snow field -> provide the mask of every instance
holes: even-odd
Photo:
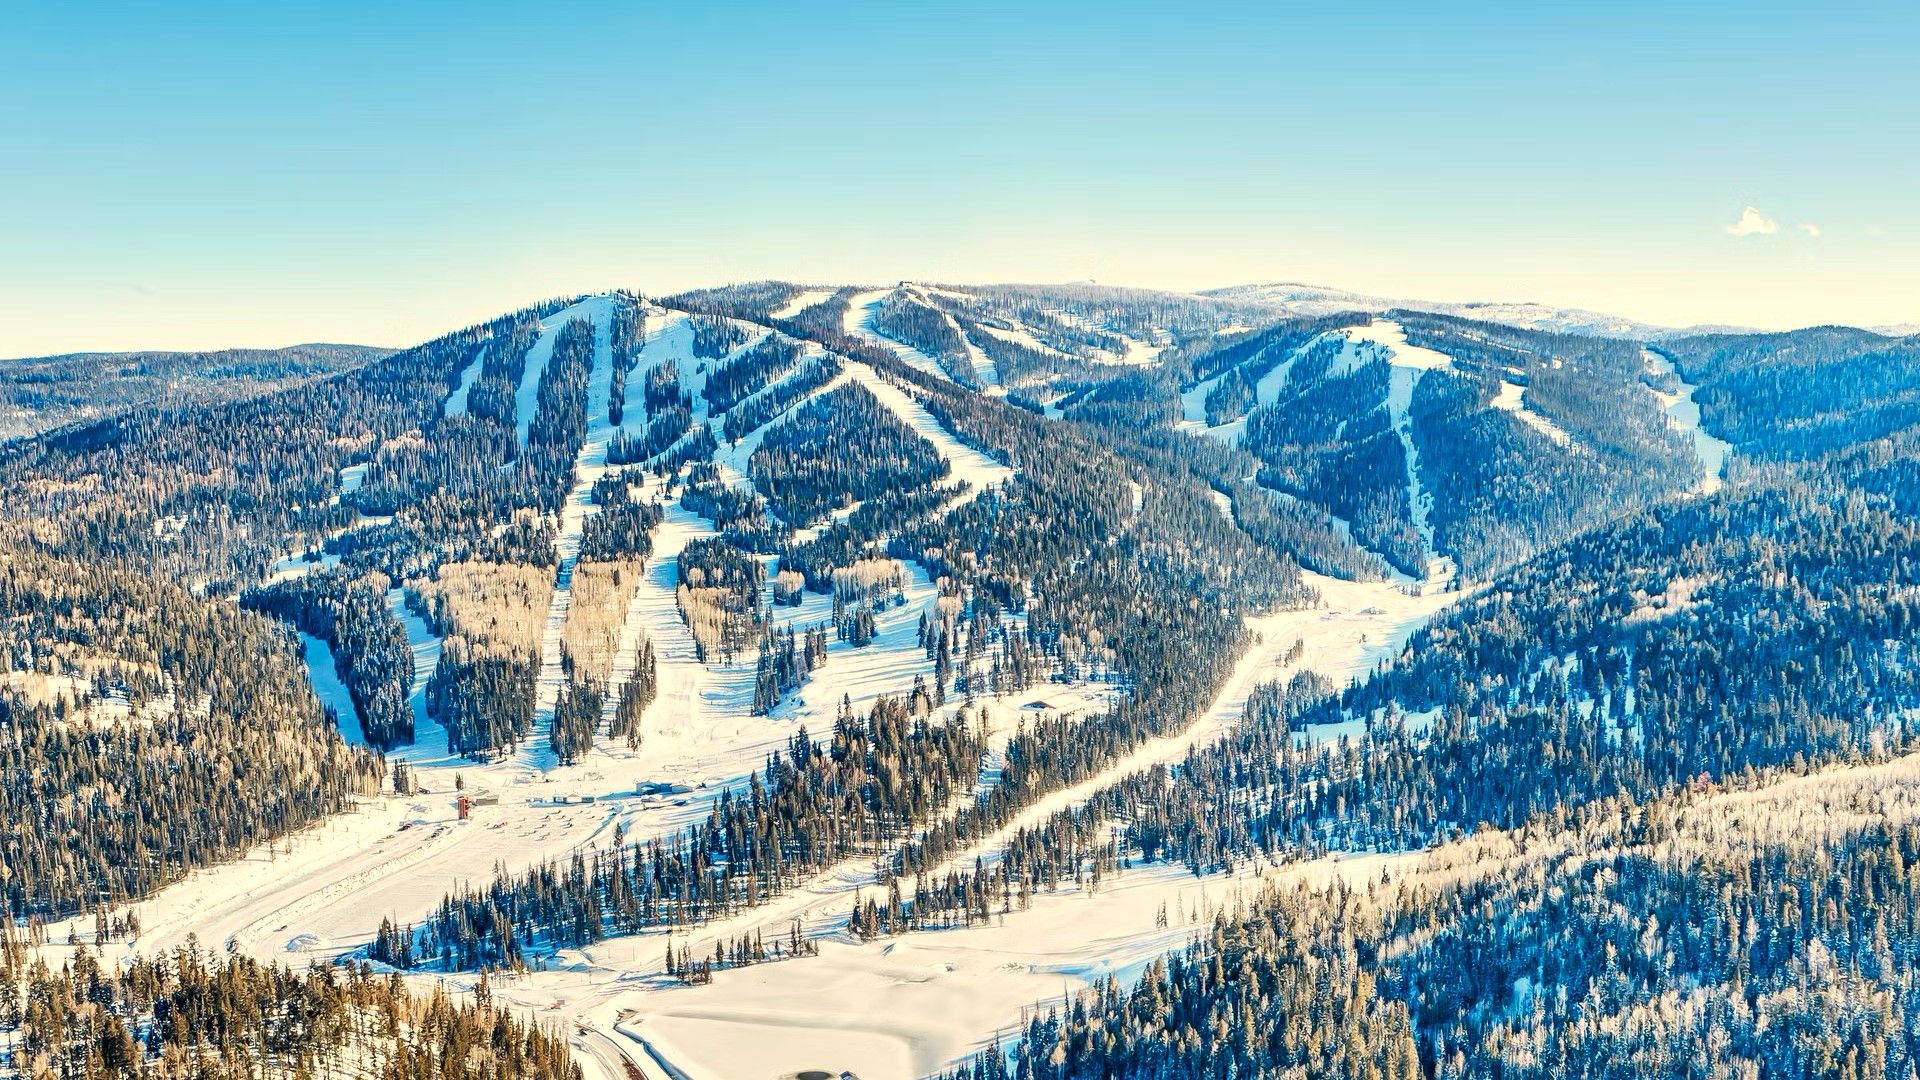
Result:
[[[1393,427],[1401,439],[1407,463],[1410,514],[1427,556],[1422,588],[1432,588],[1454,575],[1453,559],[1436,553],[1431,521],[1432,497],[1422,485],[1419,453],[1411,434],[1410,407],[1415,385],[1429,370],[1452,370],[1452,358],[1433,350],[1409,345],[1400,324],[1377,320],[1366,326],[1355,327],[1342,331],[1351,341],[1373,346],[1375,350],[1384,350],[1391,369],[1387,403]],[[1336,361],[1335,368],[1340,369],[1341,361]]]
[[[864,942],[824,939],[819,957],[716,973],[712,987],[689,987],[578,970],[540,973],[494,985],[495,997],[580,1018],[593,1030],[611,1028],[642,1061],[642,1076],[708,1078],[782,1075],[802,1068],[845,1069],[865,1077],[922,1077],[964,1059],[1002,1037],[1012,1040],[1028,1016],[1065,1004],[1107,975],[1127,986],[1151,960],[1203,933],[1214,913],[1250,901],[1267,885],[1364,888],[1385,876],[1439,887],[1478,875],[1568,859],[1611,859],[1574,834],[1546,837],[1489,831],[1429,851],[1340,855],[1273,868],[1249,864],[1236,873],[1196,879],[1179,867],[1145,866],[1110,879],[1097,890],[1071,888],[1034,897],[1030,908],[998,917],[993,924]],[[1673,858],[1780,840],[1820,840],[1865,827],[1897,827],[1920,820],[1920,754],[1790,777],[1754,790],[1710,794],[1687,805],[1674,818]],[[884,1011],[848,1008],[849,1002],[886,1002]],[[648,1051],[672,1063],[670,1073]]]
[[[966,1057],[1002,1031],[1011,1034],[1036,1003],[1041,1009],[1109,974],[1125,982],[1161,953],[1178,947],[1220,907],[1258,890],[1255,876],[1195,878],[1179,867],[1142,867],[1108,880],[1098,891],[1064,889],[984,926],[855,943],[839,933],[855,895],[872,884],[870,867],[844,864],[771,905],[672,939],[699,952],[725,937],[761,931],[773,939],[795,918],[820,942],[821,956],[718,973],[712,988],[686,987],[662,977],[665,941],[659,934],[620,939],[556,957],[560,970],[534,973],[494,993],[611,1027],[626,1038],[634,1056],[655,1055],[692,1078],[775,1075],[804,1068],[847,1069],[861,1076],[922,1076]],[[1410,596],[1385,583],[1358,584],[1312,576],[1323,606],[1248,620],[1257,638],[1210,709],[1189,732],[1151,743],[1092,782],[1052,796],[1021,820],[1028,823],[1078,801],[1129,770],[1179,760],[1191,744],[1222,734],[1237,720],[1254,685],[1304,666],[1339,681],[1364,673],[1399,649],[1415,627],[1443,603],[1438,597]],[[1325,880],[1336,872],[1371,880],[1395,857],[1361,856],[1264,872]],[[1004,833],[987,838],[953,863],[994,855]],[[846,1009],[847,1001],[886,1001],[884,1015]],[[1295,667],[1282,662],[1297,640],[1305,644]],[[988,707],[1004,728],[1009,710],[1004,703]],[[1059,687],[1032,690],[1057,705]],[[1163,904],[1172,925],[1155,926]],[[1082,696],[1080,707],[1098,707],[1098,700]]]
[[[1227,423],[1210,427],[1206,425],[1205,400],[1227,373],[1223,371],[1181,394],[1182,420],[1180,425],[1183,429],[1204,434],[1235,446],[1242,441],[1247,423],[1245,416]],[[1339,332],[1329,331],[1294,350],[1256,383],[1254,404],[1248,410],[1249,415],[1254,409],[1276,403],[1288,383],[1295,360],[1328,336]],[[1338,369],[1342,361],[1337,359],[1332,367]],[[1256,358],[1249,358],[1243,365]]]

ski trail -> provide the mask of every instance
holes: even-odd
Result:
[[[933,445],[937,453],[949,463],[951,469],[945,483],[956,479],[966,481],[970,489],[945,509],[961,505],[976,498],[990,486],[1004,483],[1015,471],[962,442],[952,434],[916,399],[901,388],[883,378],[869,365],[853,360],[846,360],[845,368],[850,377],[868,390],[905,425]]]
[[[721,444],[712,457],[723,479],[737,488],[750,489],[752,485],[749,468],[752,455],[760,446],[769,431],[810,401],[834,391],[847,383],[850,377],[844,364],[842,372],[800,397],[735,442],[729,443],[716,431],[716,436],[721,438]],[[802,357],[801,364],[808,364],[811,358],[821,354],[811,350]],[[777,382],[752,396],[757,397],[778,386]]]
[[[609,295],[585,300],[553,318],[534,351],[544,350],[540,365],[543,369],[552,352],[552,339],[571,318],[588,317],[593,328],[593,357],[587,389],[588,431],[574,462],[574,482],[562,507],[555,545],[558,557],[555,580],[541,642],[533,728],[520,751],[524,762],[545,772],[557,763],[547,743],[559,697],[566,680],[563,664],[565,626],[572,607],[572,579],[578,562],[586,518],[599,509],[591,503],[593,485],[606,470],[606,453],[614,430],[607,415],[612,383],[611,326],[614,299]]]
[[[1355,345],[1367,345],[1385,357],[1390,366],[1390,381],[1387,402],[1392,427],[1401,440],[1406,460],[1409,507],[1412,522],[1421,539],[1426,558],[1423,589],[1443,582],[1454,574],[1453,558],[1436,551],[1431,517],[1433,496],[1424,490],[1419,452],[1412,436],[1410,412],[1411,401],[1419,380],[1432,370],[1453,370],[1452,358],[1436,351],[1408,344],[1401,325],[1377,319],[1371,324],[1342,331]]]
[[[1689,435],[1696,458],[1702,466],[1704,477],[1695,491],[1700,494],[1711,494],[1724,486],[1725,461],[1732,450],[1731,444],[1708,433],[1701,424],[1700,406],[1695,398],[1699,387],[1684,380],[1670,359],[1651,350],[1643,350],[1643,358],[1649,370],[1657,375],[1672,374],[1678,386],[1677,393],[1654,392],[1664,405],[1664,412],[1670,426]]]
[[[335,654],[329,642],[299,630],[303,651],[303,657],[315,695],[334,712],[341,736],[351,745],[366,746],[368,742],[355,704],[335,665]]]
[[[416,614],[407,606],[403,588],[393,587],[387,593],[388,607],[407,633],[413,660],[413,675],[409,696],[414,718],[414,740],[410,746],[399,747],[389,754],[416,763],[452,760],[447,730],[428,716],[426,705],[426,688],[437,665],[443,648],[443,640]]]
[[[984,390],[1003,386],[1004,381],[1001,377],[996,362],[985,353],[964,331],[951,313],[931,301],[927,295],[917,289],[909,289],[910,294],[925,306],[939,315],[951,329],[962,344],[975,379]]]
[[[835,291],[828,289],[808,289],[800,292],[783,306],[767,313],[766,319],[786,319],[795,317],[801,312],[832,297]]]
[[[1242,416],[1226,423],[1209,427],[1206,423],[1205,399],[1227,374],[1241,367],[1259,362],[1269,350],[1278,347],[1278,343],[1270,345],[1255,355],[1198,384],[1181,394],[1182,421],[1178,425],[1183,429],[1213,437],[1231,445],[1239,445],[1243,440],[1249,417],[1256,409],[1277,403],[1282,390],[1288,385],[1293,367],[1300,357],[1328,338],[1337,335],[1338,331],[1327,331],[1292,350],[1257,381],[1254,388],[1254,401]]]
[[[1573,437],[1556,423],[1527,405],[1524,398],[1525,388],[1517,384],[1503,379],[1500,384],[1500,390],[1490,403],[1494,408],[1511,413],[1518,419],[1563,448],[1572,449],[1574,445]]]
[[[693,636],[681,614],[675,597],[679,583],[677,558],[690,542],[718,535],[705,520],[680,506],[677,499],[666,504],[665,518],[655,532],[654,552],[629,610],[629,622],[653,644],[656,656],[657,695],[641,718],[641,756],[649,762],[680,763],[735,758],[740,747],[769,745],[782,738],[765,717],[751,717],[755,659],[751,650],[731,663],[701,663]],[[716,775],[715,781],[732,779]]]
[[[919,370],[952,383],[952,376],[932,357],[913,347],[888,337],[873,328],[872,321],[877,305],[894,290],[885,289],[858,293],[850,297],[842,329],[851,336],[877,344],[890,350],[902,361]]]
[[[597,326],[603,326],[613,301],[610,295],[600,295],[578,302],[542,320],[540,335],[528,352],[515,401],[515,417],[517,444],[523,448],[527,445],[531,424],[537,410],[539,385],[552,356],[560,331],[570,322],[578,318],[595,318]],[[602,366],[604,358],[596,345],[596,372]],[[602,395],[599,416],[604,420],[607,395]],[[606,374],[610,385],[610,368]]]
[[[471,361],[461,372],[458,385],[443,401],[443,416],[467,416],[470,392],[482,369],[491,343],[483,343],[479,347]]]

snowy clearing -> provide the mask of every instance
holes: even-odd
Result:
[[[1519,420],[1564,448],[1572,448],[1574,444],[1572,436],[1552,420],[1537,412],[1526,404],[1524,398],[1525,388],[1511,381],[1501,380],[1499,393],[1490,402],[1494,408],[1511,413]]]
[[[457,387],[449,393],[443,404],[443,414],[449,416],[467,416],[470,392],[482,369],[490,346],[483,343],[466,367],[462,369]]]
[[[825,301],[834,295],[834,289],[808,289],[802,291],[781,307],[768,313],[767,319],[783,319],[792,318],[808,308]]]
[[[1036,897],[1030,910],[1008,913],[992,925],[854,943],[839,931],[855,894],[873,878],[860,866],[845,866],[778,902],[674,939],[700,949],[721,936],[763,930],[772,937],[797,918],[810,934],[825,935],[819,956],[719,973],[710,987],[688,987],[663,977],[661,934],[619,939],[556,956],[553,968],[495,985],[495,995],[584,1020],[591,1028],[616,1030],[654,1076],[680,1075],[703,1080],[818,1068],[870,1077],[923,1076],[965,1057],[1000,1033],[1012,1033],[1030,1009],[1086,987],[1103,976],[1131,979],[1148,961],[1181,944],[1212,912],[1259,887],[1252,874],[1196,879],[1182,868],[1144,867],[1118,876],[1095,891],[1068,890]],[[1188,747],[1223,733],[1237,720],[1253,685],[1295,669],[1282,659],[1298,640],[1304,646],[1295,666],[1316,670],[1338,682],[1362,674],[1398,651],[1411,631],[1446,600],[1408,595],[1384,583],[1358,584],[1313,576],[1323,606],[1249,620],[1257,638],[1213,705],[1186,733],[1152,742],[1095,779],[1049,797],[1019,819],[1026,823],[1078,802],[1129,770],[1180,760]],[[1264,872],[1323,881],[1338,873],[1375,878],[1391,857],[1357,856]],[[991,856],[1005,833],[995,833],[953,861]],[[846,1010],[845,1000],[886,1000],[884,1016]],[[1168,927],[1156,926],[1162,906],[1174,917]]]
[[[347,688],[342,681],[335,666],[335,657],[331,646],[324,640],[301,631],[299,635],[303,646],[303,659],[315,692],[323,704],[334,713],[342,737],[352,745],[365,746],[367,742],[355,704]]]
[[[1654,391],[1663,404],[1666,417],[1672,427],[1689,435],[1697,458],[1705,474],[1696,492],[1710,495],[1724,486],[1724,472],[1726,459],[1732,449],[1731,444],[1708,433],[1701,425],[1700,407],[1695,398],[1698,387],[1685,381],[1668,358],[1650,350],[1643,350],[1643,359],[1651,373],[1661,376],[1671,375],[1678,388],[1673,393]]]

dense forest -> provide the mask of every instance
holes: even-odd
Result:
[[[0,908],[10,918],[63,916],[105,901],[141,896],[195,868],[231,858],[346,807],[354,794],[377,787],[384,768],[375,756],[345,746],[314,694],[290,635],[258,614],[201,602],[177,585],[112,565],[87,567],[22,548],[0,550],[0,739],[0,818],[9,824],[0,840]]]
[[[41,962],[25,963],[26,944],[0,923],[0,1030],[17,1039],[12,1064],[21,1076],[44,1078],[202,1077],[217,1080],[312,1077],[343,1069],[384,1080],[581,1080],[565,1040],[555,1029],[525,1022],[493,1003],[485,980],[478,983],[472,1002],[454,1002],[438,990],[428,996],[409,991],[398,979],[351,965],[298,971],[236,955],[218,957],[193,946],[107,970],[88,948],[79,950],[74,963],[54,972]]]
[[[1543,822],[1442,847],[1374,877],[1338,876],[1326,887],[1277,884],[1247,905],[1217,913],[1185,950],[1153,963],[1130,986],[1107,982],[1066,1008],[1037,1013],[1018,1039],[952,1074],[954,1078],[1215,1077],[1299,1070],[1313,1076],[1554,1077],[1901,1076],[1915,1070],[1920,1001],[1906,957],[1916,945],[1914,857],[1920,853],[1910,769],[1903,765],[1798,778],[1756,796],[1722,795],[1705,785],[1646,803],[1611,799],[1563,830]]]

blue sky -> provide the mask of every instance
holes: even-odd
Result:
[[[1485,5],[1057,4],[407,5],[340,2],[309,5],[13,4],[0,19],[0,356],[94,348],[274,345],[315,339],[403,345],[551,294],[621,285],[654,292],[771,276],[805,280],[1076,280],[1188,289],[1282,279],[1438,299],[1536,299],[1675,324],[1920,321],[1920,69],[1909,59],[1920,17],[1894,5],[1610,4],[1587,11]]]

